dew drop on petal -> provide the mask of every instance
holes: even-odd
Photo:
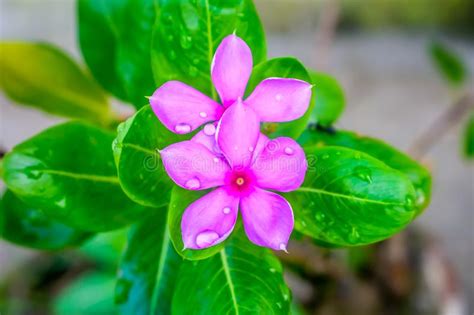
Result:
[[[175,129],[176,133],[181,133],[179,134],[187,133],[191,131],[191,126],[187,124],[177,124],[174,129]]]
[[[215,134],[216,130],[215,126],[212,124],[206,124],[204,127],[204,133],[209,136],[213,136]]]
[[[188,180],[185,185],[186,188],[191,189],[196,189],[200,188],[200,181],[197,179],[193,178],[193,179]]]
[[[227,207],[223,208],[223,213],[225,214],[229,214],[231,212],[231,208],[230,207]]]
[[[208,230],[200,233],[196,236],[196,241],[195,239],[196,244],[199,248],[208,247],[212,245],[219,237],[219,235],[214,231]]]
[[[285,154],[290,155],[291,155],[295,152],[294,151],[291,147],[286,147],[284,150]]]
[[[205,112],[201,112],[199,113],[200,117],[205,118],[207,117],[207,113]]]
[[[283,97],[281,94],[277,94],[275,97],[276,102],[277,101],[281,101]]]
[[[253,153],[254,149],[253,147],[249,147],[248,149],[251,153],[252,151]]]
[[[215,157],[214,156],[213,160],[216,164],[217,163],[219,162],[219,158]]]

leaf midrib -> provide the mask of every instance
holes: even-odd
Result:
[[[387,202],[369,199],[354,196],[346,195],[342,194],[314,188],[310,187],[305,187],[303,186],[298,189],[294,192],[309,192],[319,194],[323,194],[328,195],[334,197],[343,198],[356,201],[370,203],[383,205],[398,206],[404,206],[404,204],[402,203],[391,202]]]
[[[114,184],[119,184],[119,180],[116,176],[112,176],[96,175],[91,174],[77,173],[67,171],[59,170],[48,169],[44,169],[40,170],[34,170],[42,173],[55,175],[72,178],[82,180],[94,181],[99,182],[104,182]]]
[[[235,315],[239,315],[239,310],[235,292],[235,290],[231,275],[230,274],[230,269],[228,265],[227,258],[228,260],[227,255],[225,252],[225,248],[220,251],[220,255],[223,266],[223,269],[227,280],[231,295],[234,308],[235,308]]]

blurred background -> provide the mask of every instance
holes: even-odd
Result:
[[[435,39],[446,43],[463,58],[470,73],[474,74],[474,0],[342,0],[338,1],[306,0],[255,0],[266,31],[269,57],[284,56],[295,56],[310,68],[333,75],[343,86],[346,99],[346,111],[335,127],[352,130],[380,138],[402,150],[408,150],[418,136],[428,129],[457,100],[432,64],[428,51],[429,44]],[[424,258],[425,285],[434,290],[438,300],[421,296],[417,301],[425,311],[416,314],[472,314],[474,310],[474,163],[465,160],[461,153],[461,129],[467,118],[467,114],[439,137],[422,158],[422,162],[429,167],[433,175],[433,188],[431,205],[412,225],[409,231],[403,234],[398,248],[392,244],[386,255],[396,255],[404,251],[415,251],[415,256]],[[42,40],[56,44],[80,61],[76,32],[75,0],[1,0],[0,5],[1,39]],[[2,94],[0,98],[0,149],[7,152],[16,144],[63,119],[14,104]],[[20,296],[23,287],[19,279],[16,288],[5,288],[4,283],[30,266],[41,268],[44,257],[35,252],[10,245],[0,240],[0,295],[0,303],[12,290]],[[91,249],[69,254],[80,260],[85,255],[107,255],[110,248],[100,249],[100,242]],[[288,281],[299,289],[294,290],[294,296],[304,301],[311,289],[289,276]],[[334,314],[332,306],[320,309],[318,314]],[[395,268],[394,282],[405,276]],[[437,308],[424,307],[423,303],[428,304],[439,303],[444,305]],[[57,263],[70,262],[70,257],[59,257]],[[116,253],[110,253],[111,257],[100,257],[96,259],[112,259]],[[414,276],[416,268],[407,273]]]

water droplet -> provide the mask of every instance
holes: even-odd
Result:
[[[213,159],[214,163],[218,163],[219,162],[219,158],[215,157]]]
[[[205,118],[207,117],[207,113],[205,112],[201,112],[199,113],[200,117]]]
[[[203,129],[205,134],[209,136],[213,136],[215,134],[216,130],[215,126],[212,124],[206,124]]]
[[[231,212],[231,208],[230,207],[227,207],[223,208],[223,213],[225,214],[229,214]]]
[[[416,190],[416,204],[418,205],[422,205],[424,204],[426,199],[425,194],[423,190],[419,188],[419,189]]]
[[[285,154],[290,155],[291,155],[295,152],[294,151],[291,147],[286,147],[284,150]]]
[[[279,245],[279,249],[283,251],[287,252],[287,249],[286,244],[282,243]]]
[[[284,300],[287,301],[289,300],[289,294],[286,294],[286,292],[283,296]]]
[[[193,77],[196,77],[198,73],[198,69],[194,66],[190,66],[189,69],[189,75]]]
[[[176,60],[177,56],[176,57],[176,52],[173,50],[169,50],[169,59],[172,60]]]
[[[329,154],[324,154],[322,157],[322,159],[328,159],[329,158]]]
[[[115,301],[117,304],[121,304],[125,303],[128,299],[130,291],[131,288],[133,283],[127,279],[121,278],[117,281],[115,291]]]
[[[412,196],[411,195],[407,195],[405,200],[406,202],[406,207],[410,209],[413,205],[414,200]]]
[[[208,247],[212,245],[219,237],[219,235],[214,231],[208,230],[200,233],[196,236],[196,244],[199,248]]]
[[[188,180],[185,185],[186,188],[191,189],[196,189],[200,188],[200,181],[198,179],[194,178],[189,180]]]
[[[191,48],[192,44],[192,37],[188,35],[184,35],[180,37],[180,44],[183,49],[187,49]]]
[[[325,218],[325,214],[320,212],[317,212],[315,216],[316,220],[320,222],[324,220]]]
[[[254,149],[253,147],[249,147],[248,149],[251,153],[252,151],[253,153]]]
[[[279,102],[280,101],[282,100],[283,96],[281,94],[277,94],[275,97],[275,100]]]
[[[276,304],[279,309],[281,309],[282,308],[282,304],[279,302],[276,303]]]
[[[372,183],[372,177],[371,170],[368,168],[364,166],[356,166],[354,170],[354,174],[359,178],[368,183]]]
[[[276,271],[276,269],[274,268],[270,268],[269,270],[271,273],[275,273]]]
[[[181,134],[187,133],[191,131],[191,126],[187,124],[179,124],[175,126],[175,132]]]
[[[35,180],[40,178],[42,175],[43,174],[39,171],[35,170],[31,170],[27,169],[26,171],[25,169],[25,173],[27,177],[31,179],[35,179]]]

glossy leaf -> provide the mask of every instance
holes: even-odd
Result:
[[[265,79],[271,77],[293,78],[302,80],[311,83],[311,79],[303,64],[295,58],[284,57],[282,58],[274,58],[259,64],[254,68],[247,87],[246,95],[249,95],[260,82]],[[306,127],[314,107],[314,97],[307,111],[304,116],[294,121],[283,123],[265,123],[263,131],[273,137],[280,136],[286,136],[296,138],[301,134]]]
[[[217,95],[210,79],[210,70],[214,52],[224,37],[234,32],[248,44],[252,51],[254,65],[266,59],[266,50],[264,32],[252,0],[232,0],[228,1],[214,0],[181,1],[165,0],[158,0],[158,13],[156,26],[153,36],[152,53],[153,71],[157,87],[170,80],[178,80],[186,83],[206,94],[217,99]]]
[[[115,272],[117,269],[119,260],[126,244],[129,229],[129,227],[98,234],[79,248],[79,252],[87,257],[87,259],[92,261],[95,265],[104,270],[109,270]]]
[[[149,210],[131,201],[122,191],[116,174],[111,147],[113,135],[101,129],[78,122],[69,122],[48,129],[15,147],[4,159],[4,179],[8,188],[23,200],[33,206],[44,210],[47,215],[65,224],[87,231],[103,231],[122,227],[136,220]]]
[[[398,171],[389,167],[382,162],[362,152],[340,147],[329,147],[317,148],[313,147],[306,150],[310,166],[306,175],[305,181],[299,189],[286,195],[294,211],[296,229],[301,232],[324,242],[342,246],[350,246],[367,244],[382,240],[391,236],[403,228],[416,217],[415,196],[415,190],[407,177]]]
[[[187,314],[289,314],[290,302],[290,292],[283,279],[281,264],[271,251],[265,248],[255,246],[244,236],[243,231],[236,231],[226,247],[217,254],[207,259],[198,261],[185,261],[182,266],[173,299],[172,313],[178,315]]]
[[[330,132],[309,128],[299,137],[298,142],[306,148],[313,146],[319,147],[328,146],[339,146],[361,151],[383,162],[387,165],[405,174],[411,181],[416,191],[416,198],[415,203],[418,208],[418,214],[427,207],[430,201],[431,189],[431,174],[426,168],[406,154],[380,140],[348,131],[338,130],[335,132]]]
[[[170,233],[170,237],[175,249],[183,258],[191,260],[198,260],[205,259],[218,253],[225,245],[227,241],[208,248],[199,250],[187,249],[183,250],[184,246],[181,231],[181,222],[182,216],[187,207],[193,202],[208,193],[211,190],[203,191],[194,191],[186,190],[177,186],[175,186],[172,191],[169,207],[168,224]]]
[[[120,308],[120,313],[125,315],[132,314],[138,315],[159,314],[170,314],[172,295],[182,259],[175,251],[170,240],[167,225],[167,207],[156,209],[153,215],[134,225],[130,232],[127,246],[119,266],[119,277],[116,288],[115,299]]]
[[[73,281],[68,287],[64,288],[54,300],[52,304],[55,315],[87,315],[104,314],[111,315],[118,314],[117,308],[114,304],[113,295],[113,287],[115,283],[115,277],[111,274],[103,272],[88,272]]]
[[[92,235],[91,234],[72,228],[46,216],[42,210],[35,208],[29,206],[19,199],[10,191],[6,191],[1,202],[0,211],[0,237],[15,244],[31,248],[46,250],[56,250],[79,245]]]
[[[110,121],[110,109],[106,97],[100,88],[71,58],[58,48],[48,44],[42,43],[14,42],[1,42],[0,47],[2,55],[0,62],[0,86],[9,97],[20,103],[37,108],[56,115],[82,119],[105,124]]]
[[[148,206],[159,207],[169,203],[169,198],[171,189],[174,184],[164,170],[160,157],[158,153],[157,149],[162,149],[168,145],[186,139],[171,132],[162,125],[149,106],[145,106],[125,122],[119,125],[117,137],[113,145],[115,159],[118,171],[118,175],[123,189],[128,196],[136,202]]]
[[[330,126],[335,123],[344,110],[345,102],[344,92],[336,79],[329,75],[317,72],[311,72],[310,75],[314,85],[313,90],[313,98],[315,98],[315,104],[312,115],[320,126]]]
[[[469,120],[468,120],[464,130],[463,141],[464,146],[463,150],[466,157],[471,159],[474,158],[474,111],[470,116]]]
[[[151,67],[151,59],[150,50],[152,31],[155,20],[155,13],[154,0],[121,0],[117,1],[97,0],[78,0],[79,43],[85,60],[97,80],[109,91],[118,97],[133,104],[139,108],[147,103],[145,96],[151,95],[155,88]]]
[[[457,53],[447,46],[440,42],[433,42],[430,47],[429,51],[433,62],[437,69],[444,78],[452,85],[457,86],[463,84],[467,76],[467,72],[466,67],[462,59]]]

